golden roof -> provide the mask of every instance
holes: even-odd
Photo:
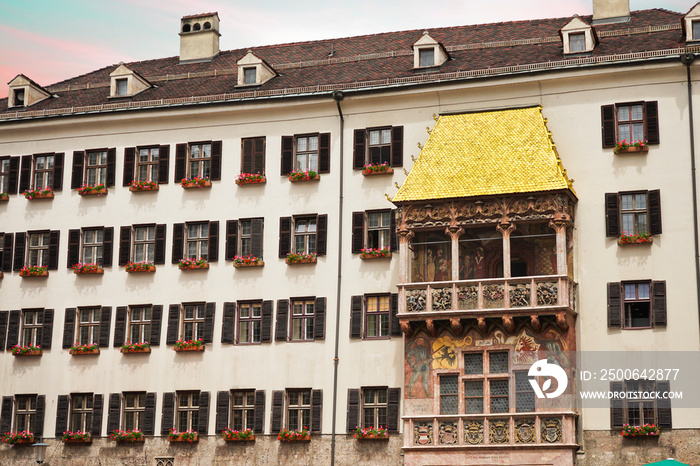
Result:
[[[575,194],[553,143],[540,107],[440,116],[427,141],[406,180],[392,200],[396,202],[451,198],[570,189]]]

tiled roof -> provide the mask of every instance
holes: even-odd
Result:
[[[57,96],[25,109],[7,109],[7,99],[0,99],[0,120],[55,115],[77,112],[96,112],[117,109],[177,105],[201,102],[326,93],[336,89],[374,89],[387,87],[560,69],[662,57],[677,57],[680,51],[700,51],[700,46],[686,47],[680,26],[682,14],[659,9],[632,12],[630,22],[595,26],[600,42],[589,57],[564,58],[559,30],[572,18],[561,18],[430,29],[428,34],[446,47],[451,59],[435,70],[414,70],[412,45],[422,36],[424,30],[413,30],[337,39],[255,47],[222,52],[210,62],[182,64],[174,57],[128,63],[128,67],[156,86],[129,98],[109,99],[109,75],[118,65],[112,65],[99,70],[45,87]],[[279,75],[254,89],[237,87],[237,62],[249,50],[269,64]],[[581,18],[590,23],[591,16]]]
[[[391,202],[399,202],[558,190],[571,189],[571,182],[567,177],[549,135],[540,107],[440,116],[427,141],[406,180]]]

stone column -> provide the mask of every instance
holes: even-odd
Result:
[[[460,227],[448,227],[445,232],[451,239],[451,260],[452,268],[451,273],[452,281],[459,280],[459,246],[458,241],[460,236],[464,233],[464,229]]]
[[[549,224],[550,227],[555,230],[556,235],[556,239],[557,275],[567,275],[567,260],[566,229],[569,224],[569,221],[559,220],[552,220]]]
[[[409,230],[400,230],[397,232],[399,239],[399,285],[407,283],[409,279],[408,275],[411,257],[411,254],[409,248],[410,241],[415,234]],[[399,286],[398,313],[402,313],[406,312],[406,289]],[[402,325],[402,331],[408,335],[408,334]]]
[[[507,222],[503,222],[497,226],[497,230],[501,232],[503,237],[503,273],[505,279],[511,277],[511,259],[510,236],[511,234],[516,228],[515,224]]]

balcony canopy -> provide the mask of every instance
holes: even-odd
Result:
[[[541,112],[542,107],[535,107],[440,116],[410,173],[392,201],[396,203],[442,199],[562,190],[570,190],[573,195],[572,181],[567,177]]]

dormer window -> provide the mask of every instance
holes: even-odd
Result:
[[[111,81],[110,86],[110,98],[132,96],[152,87],[152,85],[145,79],[122,63],[110,74]]]
[[[256,68],[244,68],[244,84],[249,85],[256,84],[256,77],[257,75]]]
[[[571,53],[578,53],[585,52],[586,49],[585,44],[585,34],[582,32],[578,33],[573,33],[569,34],[569,47]]]
[[[25,104],[25,90],[23,89],[14,89],[14,106],[24,106]]]
[[[421,38],[413,44],[414,54],[414,68],[428,68],[440,66],[449,58],[445,48],[438,42],[429,35],[427,31],[423,33]]]
[[[597,36],[594,28],[575,14],[571,21],[564,26],[559,32],[562,40],[563,55],[580,54],[592,52],[597,42]]]
[[[33,81],[25,76],[21,74],[15,77],[9,84],[8,101],[8,108],[19,107],[28,107],[33,105],[50,97],[52,95],[46,90]]]
[[[696,4],[682,18],[681,22],[686,42],[696,42],[700,41],[700,4]]]
[[[119,96],[124,96],[128,94],[128,79],[124,78],[120,79],[116,79],[116,94]]]
[[[275,72],[265,61],[258,57],[249,50],[246,55],[237,62],[238,70],[237,86],[251,86],[263,84],[277,75]]]
[[[420,67],[430,67],[434,66],[435,62],[435,52],[433,47],[428,49],[419,49],[419,57]]]

